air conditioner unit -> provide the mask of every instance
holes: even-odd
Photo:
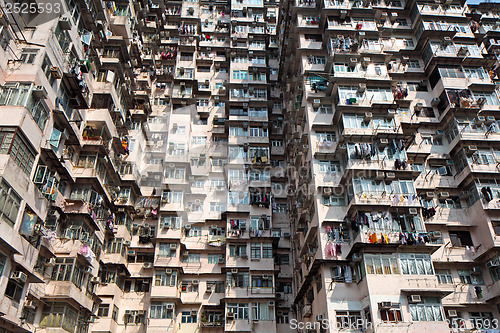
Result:
[[[224,264],[225,261],[223,257],[219,257],[218,259],[218,263],[220,264]]]
[[[55,258],[51,258],[43,264],[47,267],[51,267],[55,266],[56,262],[56,259]]]
[[[395,177],[395,173],[391,172],[387,172],[386,174],[386,178],[389,179],[394,179]]]
[[[45,88],[43,86],[39,85],[37,86],[35,86],[33,90],[33,95],[38,98],[45,99],[43,98],[47,98],[47,92]]]
[[[61,79],[62,77],[62,72],[59,67],[53,66],[51,66],[50,69],[50,73],[54,79]]]
[[[153,264],[148,262],[149,263],[144,263],[143,268],[145,269],[149,269],[153,267]]]
[[[174,304],[167,304],[166,308],[169,309],[174,309]]]
[[[497,257],[495,258],[494,258],[490,260],[486,263],[487,268],[496,267],[500,266],[500,261],[498,257]]]
[[[124,316],[130,316],[132,314],[132,310],[125,310],[125,312]]]
[[[429,235],[431,239],[436,240],[441,238],[442,237],[442,233],[439,231],[432,231],[428,233],[430,234]]]
[[[367,87],[365,83],[360,83],[357,90],[358,93],[361,94],[365,92]]]
[[[323,188],[323,197],[330,197],[332,193],[332,188],[330,188],[326,187],[328,188]]]
[[[468,55],[469,53],[468,48],[466,47],[460,47],[458,51],[457,52],[457,56],[464,57]]]
[[[467,145],[467,151],[470,155],[471,154],[477,151],[477,149],[478,151],[477,146],[473,145],[469,145],[468,147]]]
[[[133,230],[137,230],[139,227],[139,225],[137,224],[133,224],[132,227]]]
[[[340,10],[340,17],[341,19],[345,19],[348,13],[347,10]]]
[[[414,105],[414,110],[417,111],[421,111],[423,108],[423,103],[421,102],[419,102]]]
[[[321,104],[321,100],[319,99],[314,99],[313,102],[313,107],[315,108],[319,108]]]
[[[447,36],[443,38],[443,46],[445,46],[445,47],[451,44],[452,42],[452,38]]]
[[[365,121],[363,122],[367,122],[371,121],[371,120],[373,116],[374,115],[370,112],[365,112],[363,120]]]
[[[274,307],[275,306],[275,302],[273,301],[269,301],[268,306],[270,307]]]
[[[429,192],[431,191],[427,192],[426,193],[426,197],[429,198],[433,198],[435,197],[435,193],[433,192]]]
[[[164,229],[169,229],[170,227],[170,222],[164,222],[162,226]]]
[[[410,214],[413,215],[417,215],[418,213],[418,212],[417,208],[410,208],[409,211]]]
[[[199,285],[199,280],[193,280],[192,283],[192,285]]]
[[[234,313],[230,312],[229,311],[226,315],[226,319],[229,320],[233,320],[234,318]]]
[[[129,250],[128,253],[128,255],[133,256],[136,254],[135,250]]]
[[[354,262],[358,262],[362,261],[362,255],[357,253],[356,253],[352,255],[352,261]]]
[[[433,98],[431,101],[431,106],[437,106],[440,102],[440,98]]]
[[[233,268],[232,270],[231,268],[231,273],[233,274],[237,274],[238,273],[238,269],[237,268]]]
[[[215,288],[214,289],[214,285],[211,285],[207,284],[205,292],[207,293],[211,293]]]
[[[388,118],[394,118],[396,114],[396,110],[394,109],[389,109],[387,115]]]
[[[282,293],[278,293],[280,292],[276,293],[276,298],[279,299],[283,299],[284,298],[284,294]]]
[[[419,295],[410,295],[409,300],[410,303],[420,303],[421,301],[421,296]]]
[[[268,280],[269,279],[269,275],[265,274],[263,274],[262,277],[263,280]]]
[[[349,63],[350,66],[353,67],[357,65],[358,61],[358,59],[356,58],[350,58]]]
[[[379,146],[383,147],[388,145],[389,144],[389,140],[385,138],[381,138],[379,141]]]
[[[377,180],[381,180],[385,178],[385,173],[382,171],[376,171],[375,179]]]
[[[392,306],[392,302],[388,301],[383,301],[385,302],[379,302],[378,305],[379,309],[390,309]]]
[[[304,317],[308,317],[312,315],[312,306],[310,305],[305,305],[302,309],[302,316]]]
[[[324,314],[320,314],[316,316],[316,321],[320,321],[319,322],[323,320],[324,320],[325,316]]]
[[[59,25],[61,29],[66,30],[70,30],[72,25],[70,20],[69,17],[61,17],[59,20]]]
[[[457,311],[455,310],[448,310],[447,313],[448,317],[457,317]]]
[[[191,225],[189,224],[187,224],[187,226],[186,224],[184,228],[187,230],[191,229]]]
[[[369,57],[363,57],[363,65],[364,67],[368,66],[371,62],[371,58]]]
[[[437,130],[434,136],[435,138],[440,139],[444,136],[444,131],[442,130]]]
[[[167,268],[165,272],[167,274],[172,274],[173,270],[171,268]]]
[[[445,198],[449,197],[449,192],[440,192],[439,195],[440,198]]]
[[[401,59],[401,64],[405,65],[409,63],[410,58],[405,56],[404,55]]]
[[[486,117],[486,121],[485,123],[489,125],[490,124],[494,123],[496,120],[494,116],[488,116]]]
[[[476,100],[476,104],[481,107],[486,103],[486,98],[482,97],[481,97]]]
[[[475,123],[478,124],[483,124],[486,120],[484,116],[477,116],[475,119]]]
[[[26,283],[28,277],[27,276],[24,272],[20,271],[16,271],[12,273],[11,278],[12,279],[18,282],[22,283]]]

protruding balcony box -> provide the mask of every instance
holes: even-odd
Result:
[[[166,299],[164,298],[171,299],[169,298],[174,299],[180,297],[179,288],[176,286],[155,286],[153,282],[153,284],[151,287],[151,298],[153,299],[157,298],[160,299]]]
[[[442,176],[436,173],[426,173],[422,172],[415,180],[414,184],[416,188],[421,189],[426,189],[433,190],[436,188],[443,188],[454,187],[458,186],[459,182],[452,176]]]
[[[112,137],[116,137],[118,136],[115,124],[108,109],[88,109],[86,112],[85,117],[87,124],[96,125],[96,126],[101,124],[106,127],[103,129]]]
[[[226,319],[225,330],[226,331],[233,332],[231,331],[238,332],[255,332],[253,329],[253,323],[251,319],[234,319],[230,320]],[[274,325],[272,329],[271,327],[271,332],[274,328]]]
[[[423,221],[426,223],[433,224],[437,224],[444,225],[452,227],[453,226],[470,226],[474,224],[474,222],[468,218],[467,214],[463,209],[436,207],[436,214],[433,216]]]
[[[93,327],[99,327],[99,329],[102,329],[107,331],[108,332],[115,332],[119,330],[117,322],[111,318],[107,317],[98,317],[100,318],[96,318],[95,322],[93,322]]]
[[[81,306],[85,308],[89,311],[93,311],[93,300],[85,295],[85,291],[81,290],[77,287],[70,281],[49,281],[45,288],[45,298],[54,299],[54,300],[61,299],[72,299],[78,303]]]
[[[485,286],[468,284],[461,284],[459,288],[453,288],[453,285],[449,285],[448,288],[452,289],[452,293],[442,299],[443,306],[449,306],[454,307],[458,304],[463,305],[471,305],[478,304],[476,305],[484,304],[492,295],[491,291],[495,289],[494,285]],[[496,297],[498,294],[498,289],[495,291],[497,292]],[[484,297],[477,297],[482,296]]]
[[[126,44],[127,45],[129,45],[132,38],[131,27],[131,21],[129,17],[127,16],[119,16],[111,15],[110,26],[110,28],[113,33],[113,35],[120,36],[122,37]]]
[[[126,266],[127,264],[127,260],[119,253],[103,253],[100,259],[104,264],[122,264]]]
[[[300,49],[313,50],[321,50],[323,46],[322,40],[312,41],[306,40],[304,34],[300,34],[299,37],[299,47]]]
[[[0,108],[0,116],[2,120],[2,126],[6,126],[19,127],[23,134],[28,140],[30,144],[34,147],[39,147],[44,144],[42,144],[42,132],[33,118],[26,108],[24,106],[2,105]]]

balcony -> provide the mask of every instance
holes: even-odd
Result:
[[[94,303],[92,299],[86,296],[84,292],[69,281],[50,281],[45,287],[45,293],[44,300],[53,300],[55,301],[71,299],[78,303],[78,304],[86,309],[91,312],[93,308]]]

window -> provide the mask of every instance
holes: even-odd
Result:
[[[13,226],[16,220],[19,210],[21,202],[21,198],[6,182],[2,180],[0,184],[0,215],[9,225]]]
[[[359,311],[336,311],[336,327],[339,328],[346,328],[357,327],[358,323],[362,322],[361,321],[361,312]]]
[[[259,243],[251,243],[251,258],[254,259],[259,259],[261,256],[261,244]]]
[[[29,175],[31,171],[33,166],[36,153],[19,129],[7,127],[2,127],[0,130],[0,154],[9,154],[15,162],[22,170],[25,174]]]
[[[469,231],[451,231],[450,229],[449,233],[450,239],[453,247],[458,247],[473,246],[473,244],[471,236]]]
[[[78,311],[70,305],[66,303],[49,303],[44,306],[40,323],[40,327],[61,327],[65,330],[69,332],[74,332],[75,328],[77,325]]]
[[[183,256],[183,262],[188,263],[200,263],[200,255],[199,253],[195,254],[194,253],[190,253],[186,256]]]
[[[183,281],[181,284],[181,292],[198,292],[198,286],[199,284],[192,281]]]
[[[289,322],[289,316],[288,312],[278,311],[277,318],[277,324],[288,324]]]
[[[400,322],[402,321],[402,317],[401,312],[399,309],[381,309],[380,312],[381,320],[385,322]]]
[[[181,322],[184,323],[197,323],[197,315],[195,310],[194,314],[192,311],[182,311],[182,317]]]
[[[402,273],[406,275],[433,275],[434,273],[432,263],[431,256],[427,254],[400,254],[401,269]]]
[[[436,269],[436,275],[439,283],[442,284],[453,284],[453,278],[450,270],[448,269]]]
[[[176,253],[176,244],[174,243],[160,243],[159,246],[158,256],[161,257],[175,257]]]
[[[175,305],[174,303],[160,302],[153,302],[151,303],[150,312],[150,318],[159,319],[173,319],[174,317],[174,309]]]
[[[244,303],[228,303],[227,306],[227,313],[229,313],[233,314],[235,319],[248,319],[249,315],[249,308],[248,304]]]
[[[32,92],[33,85],[28,83],[18,83],[6,82],[1,90],[0,101],[0,105],[13,105],[26,107],[30,112],[38,126],[43,130],[47,121],[50,112],[43,98],[38,98],[33,95]]]
[[[155,286],[164,286],[175,287],[177,284],[177,271],[173,271],[168,273],[164,270],[160,271],[156,271],[155,274],[154,280]]]
[[[247,255],[247,248],[246,244],[231,244],[229,248],[231,257],[238,257],[236,256],[242,257]]]
[[[439,299],[434,297],[422,297],[422,302],[415,304],[409,304],[410,313],[413,321],[443,321],[444,319],[442,307]]]
[[[364,257],[366,268],[366,274],[399,274],[400,272],[396,256],[388,255],[370,255],[366,254]]]
[[[330,206],[344,206],[346,205],[346,201],[345,197],[339,196],[330,196],[328,197],[324,197],[322,198],[323,202],[323,205]]]
[[[252,319],[261,321],[274,320],[274,307],[272,306],[267,302],[260,302],[256,303],[252,303]]]
[[[421,68],[420,63],[418,60],[410,60],[408,64],[408,68],[414,69],[418,69]]]
[[[34,49],[27,49],[23,50],[19,58],[20,58],[20,61],[26,64],[33,64],[35,60],[38,50]]]
[[[476,273],[469,269],[458,269],[457,272],[459,276],[460,280],[461,283],[465,284],[480,285],[484,284],[484,282],[483,277],[481,272]]]
[[[20,302],[24,287],[24,284],[15,280],[11,278],[8,281],[5,292],[5,296],[15,301]]]
[[[98,315],[100,317],[108,317],[109,313],[110,304],[100,304],[98,308],[97,316]]]
[[[496,322],[492,312],[470,312],[469,315],[470,322],[472,323],[474,329],[480,329],[478,330],[490,328],[496,326]]]

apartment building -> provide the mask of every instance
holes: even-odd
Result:
[[[279,2],[270,1],[130,1],[72,0],[57,2],[34,1],[26,8],[1,0],[0,101],[2,150],[1,154],[0,247],[1,279],[0,329],[5,332],[216,332],[229,331],[288,332],[292,300],[291,238],[286,187],[283,99],[278,81],[280,55],[277,28]]]
[[[285,104],[286,164],[296,170],[290,177],[290,217],[292,226],[293,304],[299,325],[303,332],[337,332],[341,327],[356,332],[432,332],[498,330],[499,309],[498,242],[499,156],[498,35],[500,25],[498,4],[467,5],[464,1],[329,1],[290,0],[282,3],[279,30],[285,32],[280,37],[281,57],[280,64]]]

